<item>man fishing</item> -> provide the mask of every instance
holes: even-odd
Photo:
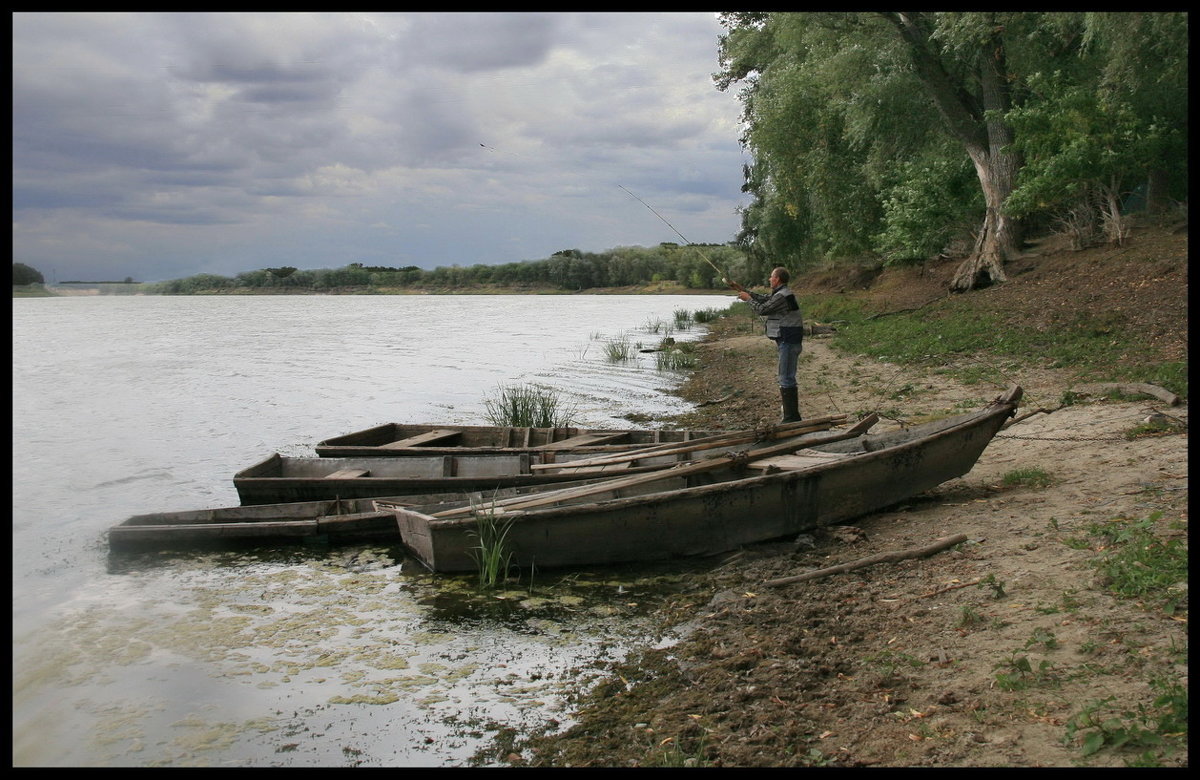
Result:
[[[721,276],[723,281],[738,292],[741,300],[749,302],[756,313],[766,318],[766,335],[777,343],[778,351],[778,378],[782,403],[781,423],[801,421],[798,405],[798,392],[796,374],[799,355],[802,350],[803,320],[799,305],[794,295],[786,285],[790,277],[786,269],[778,267],[773,270],[769,280],[772,290],[770,295],[749,292],[743,286],[730,280],[727,272],[723,272],[701,251],[700,257]],[[640,202],[690,246],[690,241],[664,217],[641,198],[623,186],[617,185],[625,192]]]
[[[788,286],[790,274],[784,267],[776,267],[771,273],[769,280],[771,294],[750,292],[738,283],[727,280],[730,287],[738,292],[739,299],[748,302],[755,313],[765,318],[766,336],[776,342],[778,351],[778,378],[782,407],[781,423],[801,421],[798,403],[798,390],[796,376],[798,360],[803,347],[803,319],[798,301]]]

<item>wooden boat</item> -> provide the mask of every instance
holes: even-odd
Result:
[[[259,541],[323,539],[351,542],[398,538],[394,516],[376,509],[371,501],[335,500],[327,501],[232,507],[136,515],[109,529],[107,534],[110,550],[117,551],[176,548],[250,540]]]
[[[729,432],[725,431],[662,430],[633,429],[625,430],[586,429],[575,427],[519,427],[407,424],[390,423],[320,441],[315,447],[317,456],[334,458],[420,456],[461,454],[466,448],[476,453],[512,454],[525,452],[536,453],[575,451],[593,453],[672,443],[686,442]]]
[[[109,529],[107,535],[110,550],[115,552],[178,549],[258,542],[267,543],[318,541],[333,543],[386,542],[400,543],[400,537],[394,513],[376,508],[373,499],[337,499],[333,500],[227,507],[136,515]],[[448,502],[482,502],[525,495],[539,488],[525,487],[485,493],[445,493],[390,497],[385,500],[393,505],[404,503],[433,504]],[[587,481],[578,481],[568,485],[585,485]]]
[[[289,457],[275,454],[235,474],[234,481],[242,505],[359,498],[420,493],[472,491],[571,481],[586,478],[657,471],[698,456],[706,449],[726,448],[759,440],[801,440],[804,435],[829,428],[846,416],[836,415],[755,431],[738,431],[608,453],[571,450],[481,452],[468,448],[449,454],[433,456],[336,458],[328,457]],[[599,457],[612,459],[606,462],[589,462]]]
[[[1023,391],[1015,385],[984,409],[896,431],[869,434],[874,415],[859,423],[838,441],[817,442],[810,448],[780,455],[779,443],[758,448],[740,456],[690,462],[662,471],[600,481],[584,487],[541,490],[536,495],[471,504],[398,505],[377,499],[375,506],[394,512],[405,547],[431,570],[445,572],[474,571],[480,521],[500,523],[512,566],[552,567],[618,563],[714,554],[844,521],[885,508],[968,472],[1017,406]],[[809,434],[810,439],[835,438],[834,434]]]

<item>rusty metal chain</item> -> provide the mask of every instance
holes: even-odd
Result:
[[[998,434],[993,438],[1033,441],[1129,441],[1123,437],[1106,436],[1090,437],[1048,437],[1026,436],[1015,436]]]

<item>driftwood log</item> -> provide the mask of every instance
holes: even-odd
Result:
[[[792,576],[771,580],[764,583],[765,586],[779,586],[814,579],[863,568],[880,563],[897,561],[928,556],[968,540],[966,534],[958,534],[953,536],[941,538],[926,546],[907,550],[881,553],[851,562]]]
[[[1175,394],[1165,389],[1155,385],[1144,383],[1100,383],[1080,386],[1072,389],[1078,392],[1090,394],[1104,394],[1110,392],[1116,392],[1126,395],[1132,395],[1143,394],[1158,398],[1169,405],[1174,406],[1180,404],[1180,398]]]

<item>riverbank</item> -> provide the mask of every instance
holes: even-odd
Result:
[[[615,668],[609,681],[578,697],[574,724],[562,733],[503,744],[491,761],[531,766],[827,766],[1036,767],[1185,766],[1187,762],[1187,403],[1171,407],[1152,397],[1112,398],[1082,391],[1070,373],[1027,363],[1000,371],[1026,390],[1019,421],[996,438],[972,471],[900,506],[815,535],[746,549],[719,561],[660,617],[683,636],[668,647],[647,650]],[[880,411],[884,427],[983,406],[1003,388],[995,382],[964,383],[950,374],[841,353],[818,336],[808,340],[799,374],[804,415]],[[672,422],[685,427],[745,427],[778,419],[771,346],[757,329],[730,318],[717,322],[699,350],[699,370],[679,392],[698,407]],[[770,580],[885,553],[909,550],[955,533],[967,534],[968,542],[933,556],[882,564],[796,584],[769,587]],[[1087,291],[1073,305],[1102,312],[1122,310],[1138,293],[1128,268],[1091,263]],[[923,305],[941,293],[933,277],[924,288],[876,278],[862,292],[884,311]],[[1186,324],[1186,276],[1161,278],[1155,306],[1133,312],[1152,331],[1156,322]],[[1041,317],[1054,302],[1050,262],[1029,261],[1030,271],[1004,292],[1020,301],[1020,285],[1048,284],[1016,317]],[[1182,572],[1177,579],[1136,591],[1128,578],[1158,569]],[[1159,340],[1166,355],[1177,349],[1170,327]],[[1128,559],[1137,550],[1161,552],[1161,560]]]

